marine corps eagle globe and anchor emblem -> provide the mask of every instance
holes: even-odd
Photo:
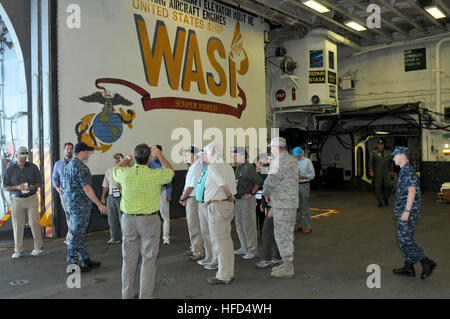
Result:
[[[103,105],[102,111],[98,114],[93,113],[85,116],[76,124],[75,129],[78,142],[83,142],[94,149],[103,153],[108,151],[111,147],[113,143],[117,141],[122,135],[123,131],[123,124],[127,124],[131,130],[133,127],[132,122],[136,115],[135,110],[129,109],[125,112],[123,108],[118,109],[120,113],[117,114],[114,107],[119,105],[130,106],[134,103],[117,94],[111,95],[106,89],[96,84],[97,88],[104,90],[102,92],[98,92],[80,98],[83,102],[92,103],[99,103]]]

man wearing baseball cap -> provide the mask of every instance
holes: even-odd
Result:
[[[271,140],[270,146],[272,154],[275,158],[270,168],[268,176],[264,182],[262,194],[270,204],[273,209],[274,227],[275,240],[281,256],[283,263],[279,266],[272,268],[271,276],[278,278],[292,278],[294,274],[293,256],[294,250],[294,230],[296,218],[296,212],[299,205],[299,196],[298,198],[299,189],[298,168],[297,161],[288,154],[286,140],[280,137],[276,137]]]
[[[201,231],[199,212],[199,202],[197,201],[195,196],[196,192],[196,186],[199,179],[203,172],[199,159],[197,155],[201,150],[194,146],[190,146],[189,148],[184,150],[189,167],[185,181],[184,189],[179,201],[182,206],[186,207],[186,218],[191,246],[189,251],[184,252],[187,256],[188,261],[199,261],[204,250],[204,244]]]
[[[233,149],[234,159],[237,164],[235,171],[235,175],[237,186],[237,190],[236,199],[234,207],[235,211],[235,224],[240,244],[240,248],[233,253],[238,254],[242,254],[244,259],[250,260],[258,257],[257,250],[258,246],[257,225],[255,209],[256,205],[256,199],[255,195],[257,191],[263,184],[263,179],[256,171],[255,166],[247,161],[248,157],[247,150],[243,147],[237,147]]]
[[[11,258],[16,259],[23,256],[23,239],[25,223],[25,215],[27,215],[34,240],[34,248],[30,255],[36,256],[41,255],[43,251],[42,247],[43,243],[42,238],[38,215],[38,199],[36,194],[42,182],[42,177],[38,167],[34,164],[27,161],[29,154],[28,149],[22,145],[17,151],[15,155],[17,161],[8,165],[3,175],[3,186],[5,190],[10,192],[11,196],[11,215],[15,245],[15,251]]]
[[[394,212],[397,218],[398,242],[405,261],[404,267],[393,270],[394,274],[407,276],[411,277],[415,277],[415,270],[413,265],[420,260],[423,267],[421,278],[424,279],[431,275],[432,271],[438,265],[428,257],[424,251],[416,242],[413,238],[415,227],[419,220],[421,215],[421,200],[420,181],[414,169],[409,163],[410,157],[410,149],[403,146],[397,146],[392,154],[395,164],[401,167],[398,178],[398,182],[395,197]]]
[[[89,156],[89,152],[95,150],[82,142],[78,142],[74,148],[74,156],[64,169],[64,192],[67,198],[66,204],[66,208],[70,215],[70,220],[72,232],[69,240],[67,260],[68,264],[79,264],[81,271],[85,272],[101,265],[97,262],[91,260],[85,244],[87,228],[89,223],[92,207],[92,203],[96,204],[101,214],[107,214],[107,208],[100,201],[97,197],[92,187],[92,179],[89,168],[82,162],[87,160]]]
[[[377,150],[372,152],[369,161],[369,173],[373,180],[375,192],[378,203],[378,207],[383,207],[383,201],[385,206],[388,206],[389,202],[389,198],[392,192],[392,182],[389,173],[393,171],[392,158],[389,154],[384,148],[384,142],[381,138],[378,142]]]

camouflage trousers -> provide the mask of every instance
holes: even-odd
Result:
[[[404,258],[405,262],[411,263],[415,263],[427,257],[424,251],[417,243],[413,237],[416,225],[421,215],[410,215],[409,220],[407,221],[401,221],[400,219],[401,215],[397,216],[398,222],[397,220],[398,241],[402,254]]]
[[[286,261],[291,262],[293,261],[294,245],[294,231],[296,220],[296,216],[297,208],[279,208],[273,207],[274,223],[274,230],[275,240],[281,257],[284,263]]]
[[[89,254],[86,248],[86,234],[90,218],[92,206],[88,205],[86,209],[70,213],[71,233],[68,246],[68,253],[66,261],[70,264],[72,264],[89,259]]]

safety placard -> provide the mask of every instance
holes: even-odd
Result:
[[[319,71],[309,71],[309,83],[312,84],[321,83],[325,83],[325,71],[323,70]]]

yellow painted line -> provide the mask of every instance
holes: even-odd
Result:
[[[314,208],[310,208],[310,210],[317,211],[325,211],[325,213],[320,214],[312,216],[310,217],[313,218],[320,218],[327,217],[332,215],[341,213],[341,211],[334,209],[324,209]]]

